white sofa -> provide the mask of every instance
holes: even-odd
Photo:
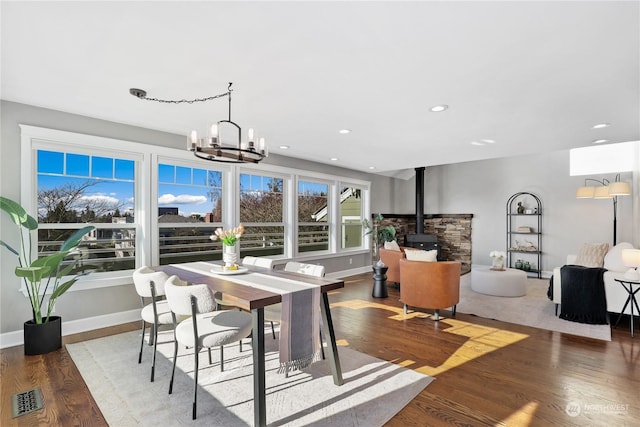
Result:
[[[629,267],[624,266],[622,262],[622,249],[634,249],[630,243],[620,243],[609,249],[604,259],[604,268],[608,270],[604,274],[604,283],[607,302],[607,312],[620,313],[627,299],[628,294],[621,284],[613,279],[623,277]],[[556,313],[558,307],[561,303],[561,280],[560,267],[555,267],[553,273],[553,301],[556,305]],[[568,255],[566,265],[575,264],[576,255]],[[625,314],[630,314],[631,309],[629,304],[625,310]]]

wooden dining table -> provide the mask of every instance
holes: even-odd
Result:
[[[264,333],[256,333],[256,331],[264,331],[264,308],[281,302],[281,295],[276,293],[239,283],[234,278],[238,279],[243,275],[211,275],[181,268],[179,264],[158,267],[169,275],[176,275],[182,280],[190,283],[207,284],[212,291],[223,293],[225,301],[231,301],[235,306],[252,313],[252,337],[253,363],[254,425],[258,427],[266,426],[265,341]],[[263,274],[299,281],[303,284],[319,286],[321,291],[321,316],[323,321],[324,335],[327,342],[327,356],[332,372],[334,384],[338,386],[343,384],[342,374],[327,293],[344,287],[344,281],[339,279],[321,278],[298,273],[264,269],[259,267],[247,266],[248,270]],[[211,263],[213,268],[217,263]]]

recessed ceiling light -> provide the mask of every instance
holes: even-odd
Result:
[[[448,109],[448,105],[441,104],[443,105],[437,105],[430,108],[430,111],[433,112],[442,112]]]
[[[376,169],[375,166],[369,166],[368,169],[371,170],[375,170]]]
[[[352,131],[349,129],[342,129],[338,131],[340,132],[338,133],[343,134],[348,134]]]
[[[484,146],[485,144],[483,142],[473,141],[469,144],[477,146]]]
[[[608,127],[611,125],[608,123],[601,123],[593,126],[592,129],[599,129]]]
[[[609,140],[605,139],[597,139],[599,140],[594,140],[593,143],[595,144],[599,144],[609,142]]]
[[[280,145],[279,148],[285,150],[291,148],[287,145]]]
[[[329,159],[332,161],[336,161],[339,159],[337,157],[333,157]]]
[[[494,144],[496,141],[492,139],[482,139],[481,141],[488,144]]]

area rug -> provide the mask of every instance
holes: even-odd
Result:
[[[193,352],[180,347],[173,394],[167,394],[173,354],[172,331],[167,331],[160,334],[154,383],[149,382],[151,347],[145,346],[142,364],[137,364],[140,332],[131,332],[68,345],[67,349],[109,425],[115,427],[138,426],[169,426],[192,425],[232,427],[253,425],[253,372],[250,340],[246,340],[241,353],[237,345],[224,346],[224,372],[220,371],[218,348],[213,351],[213,364],[209,365],[206,350],[201,351],[197,408],[198,416],[195,422],[191,420],[191,406],[193,391]],[[271,426],[382,426],[424,389],[434,378],[392,364],[345,347],[338,347],[344,381],[343,386],[334,386],[329,363],[325,360],[312,364],[307,370],[290,372],[288,378],[277,372],[278,363],[277,342],[269,335],[265,337],[266,357],[266,390],[267,424]]]
[[[611,341],[611,330],[610,325],[592,325],[568,321],[555,316],[555,304],[547,298],[546,294],[549,283],[549,279],[527,279],[526,286],[526,296],[520,297],[500,297],[481,294],[471,290],[471,273],[461,277],[460,300],[457,306],[457,311],[461,313],[472,314],[480,317],[492,319],[575,335],[588,337],[607,341]]]

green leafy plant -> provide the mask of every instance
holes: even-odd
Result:
[[[24,208],[17,203],[7,198],[0,196],[0,209],[8,214],[13,223],[17,226],[20,236],[20,246],[18,251],[1,239],[0,246],[3,246],[18,258],[18,265],[15,270],[15,275],[23,279],[25,283],[32,310],[33,322],[39,324],[48,322],[57,298],[64,294],[80,277],[89,273],[79,274],[64,282],[61,281],[71,273],[76,265],[78,257],[73,257],[79,254],[78,247],[84,236],[96,227],[90,226],[85,227],[74,232],[62,245],[59,252],[32,260],[32,231],[37,230],[38,226],[36,219],[26,213]],[[50,287],[51,293],[45,305],[45,298]]]
[[[374,216],[373,224],[366,218],[361,222],[366,231],[364,235],[373,235],[374,241],[378,244],[382,242],[392,241],[396,240],[396,231],[394,227],[390,225],[380,227],[381,222],[385,218],[379,213]]]

